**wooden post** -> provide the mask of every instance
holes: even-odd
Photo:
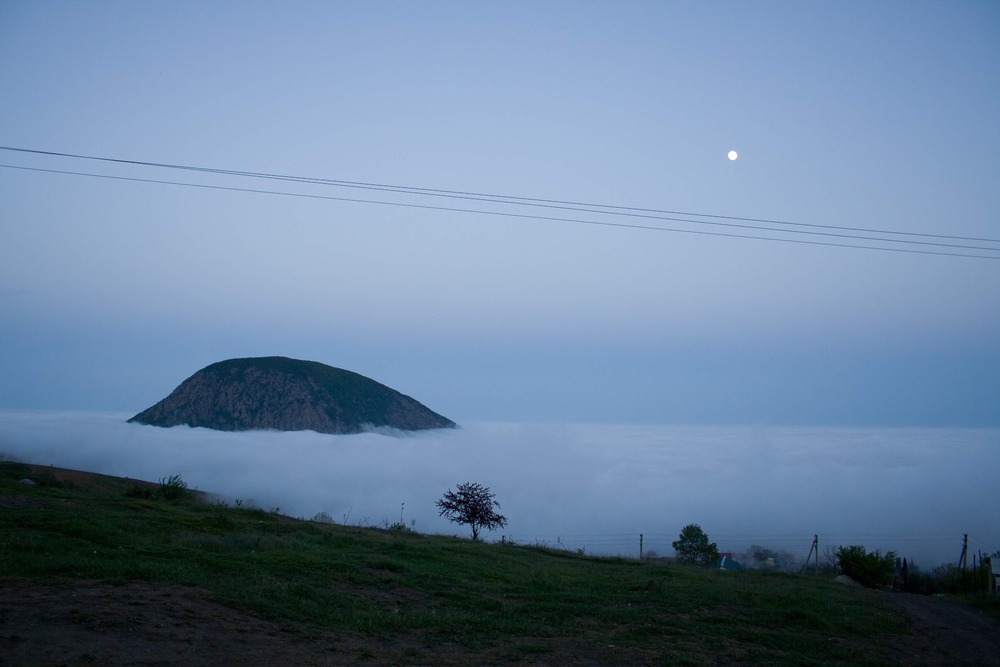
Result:
[[[800,574],[804,574],[808,566],[810,558],[812,558],[815,550],[815,557],[816,569],[815,574],[818,575],[818,535],[814,535],[814,539],[812,543],[808,554]]]
[[[967,565],[967,547],[968,535],[963,533],[963,545],[959,561],[959,566],[962,570],[959,574],[962,580],[963,588],[963,593],[967,593],[967,579],[966,575]]]
[[[985,564],[981,549],[978,550],[979,558],[979,565],[976,571],[976,583],[977,589],[981,590],[985,594],[986,588],[984,584],[983,575],[985,571]]]
[[[639,559],[642,560],[643,556],[643,534],[640,534],[639,555]]]

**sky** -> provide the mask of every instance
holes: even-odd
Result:
[[[0,149],[0,409],[138,412],[157,402],[198,369],[227,358],[274,355],[313,360],[361,373],[407,394],[462,425],[475,422],[1000,428],[1000,6],[992,2],[148,2],[0,1],[0,147],[131,161],[112,162]],[[309,178],[305,182],[146,166],[140,162]],[[508,203],[444,196],[445,192],[505,195]],[[391,191],[318,183],[315,179],[394,186]],[[559,206],[554,201],[625,207]]]
[[[644,555],[669,556],[683,526],[697,522],[721,550],[741,555],[753,544],[784,554],[797,572],[817,535],[822,563],[836,547],[860,544],[868,550],[893,551],[928,572],[940,563],[957,563],[966,534],[971,556],[1000,551],[1000,526],[997,522],[996,471],[1000,463],[997,429],[711,426],[473,422],[460,428],[404,433],[383,432],[336,436],[309,432],[222,432],[182,426],[167,429],[125,422],[123,413],[0,411],[0,460],[11,458],[154,481],[173,475],[231,505],[261,508],[308,519],[324,511],[335,523],[382,527],[401,522],[419,532],[469,536],[469,529],[438,516],[434,502],[459,483],[474,480],[490,488],[508,522],[504,528],[483,534],[484,539],[546,545],[593,554],[639,555],[641,534]]]

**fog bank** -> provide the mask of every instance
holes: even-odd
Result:
[[[306,519],[325,511],[337,522],[379,526],[401,520],[421,532],[464,534],[468,531],[437,516],[433,502],[457,483],[476,480],[494,490],[509,527],[486,538],[548,543],[593,553],[638,554],[640,532],[646,549],[668,555],[682,525],[698,522],[723,551],[741,551],[752,543],[805,556],[815,533],[822,546],[853,543],[896,552],[928,567],[958,558],[963,533],[968,533],[971,552],[1000,550],[996,478],[1000,463],[1000,429],[926,429],[475,423],[453,430],[337,436],[305,432],[261,432],[229,433],[183,427],[167,429],[126,423],[124,414],[48,412],[0,412],[0,457],[155,481],[176,473],[195,488]]]

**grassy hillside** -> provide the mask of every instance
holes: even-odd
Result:
[[[477,543],[457,538],[299,521],[261,510],[234,508],[199,500],[194,493],[170,501],[151,486],[104,476],[69,477],[41,467],[2,463],[0,467],[0,583],[25,580],[47,583],[75,580],[143,581],[186,584],[206,589],[218,602],[279,624],[305,640],[330,631],[373,648],[366,655],[380,662],[425,663],[443,649],[485,662],[565,662],[569,657],[592,663],[669,664],[737,663],[803,665],[892,663],[891,646],[903,641],[908,631],[898,617],[890,614],[876,593],[811,578],[753,572],[725,573],[626,559],[589,557],[538,547]],[[39,482],[32,487],[18,481],[27,477]]]

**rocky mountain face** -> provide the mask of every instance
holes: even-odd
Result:
[[[286,431],[307,430],[337,434],[357,433],[367,426],[414,430],[455,427],[455,423],[411,398],[360,374],[314,362],[278,357],[231,359],[213,364],[189,377],[167,397],[128,421],[164,427],[183,425],[229,431],[265,429]]]

